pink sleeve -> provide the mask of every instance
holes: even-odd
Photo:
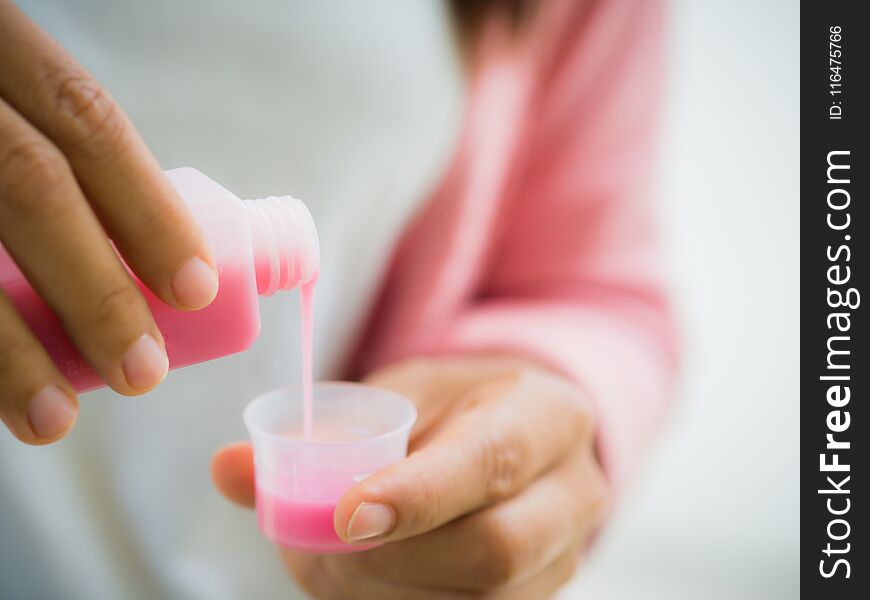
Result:
[[[668,404],[675,370],[675,342],[658,256],[650,173],[660,83],[662,79],[663,11],[660,2],[600,2],[577,22],[550,50],[554,56],[532,100],[534,118],[524,141],[524,171],[514,184],[476,296],[452,320],[440,352],[509,351],[537,358],[578,382],[593,398],[598,414],[600,456],[605,469],[617,487],[623,483]]]

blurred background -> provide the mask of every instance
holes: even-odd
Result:
[[[732,2],[676,0],[671,2],[670,80],[661,157],[660,195],[666,216],[676,295],[684,336],[682,395],[641,479],[623,499],[599,546],[575,581],[563,591],[562,598],[629,599],[770,599],[799,597],[799,277],[799,2],[773,0]]]

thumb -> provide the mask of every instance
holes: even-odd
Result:
[[[217,489],[229,500],[244,507],[253,508],[255,503],[253,452],[251,444],[240,442],[223,447],[214,454],[211,464],[212,479]]]
[[[386,467],[353,486],[339,501],[334,517],[335,532],[346,542],[394,541],[422,534],[469,513],[513,495],[559,461],[582,440],[589,438],[588,412],[584,404],[576,400],[576,392],[560,380],[535,374],[513,381],[496,379],[479,385],[469,391],[463,410],[454,412],[403,460]]]

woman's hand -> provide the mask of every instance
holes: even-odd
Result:
[[[387,542],[381,547],[356,554],[314,555],[281,549],[286,565],[301,585],[319,599],[341,599],[516,598],[547,598],[571,576],[591,534],[601,522],[609,493],[593,449],[594,433],[588,400],[577,386],[520,361],[492,359],[460,358],[404,362],[375,374],[367,382],[398,391],[415,402],[420,417],[412,434],[409,458],[376,473],[355,486],[339,501],[334,519],[337,534],[348,543]],[[213,462],[213,478],[218,488],[231,500],[253,507],[254,493],[252,454],[249,444],[237,444],[218,451]]]
[[[144,299],[108,241],[109,236],[130,268],[161,300],[177,308],[196,309],[207,305],[217,292],[217,277],[209,251],[195,222],[137,132],[106,90],[53,40],[7,0],[0,0],[0,240],[35,290],[55,312],[81,354],[113,390],[130,395],[145,392],[160,382],[168,369],[163,339]],[[57,440],[70,428],[78,411],[75,393],[0,289],[0,417],[18,438],[31,444]]]

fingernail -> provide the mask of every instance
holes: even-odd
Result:
[[[146,334],[139,338],[127,351],[122,362],[122,368],[128,383],[132,387],[138,389],[149,389],[161,382],[168,371],[168,359],[164,350],[152,336]]]
[[[194,257],[187,261],[172,278],[171,285],[173,294],[177,302],[182,306],[189,309],[200,309],[211,303],[218,292],[218,275],[214,268],[199,257]]]
[[[350,520],[348,526],[347,537],[352,541],[366,540],[385,535],[392,529],[395,521],[395,514],[391,507],[383,504],[363,502],[357,507]]]
[[[77,410],[72,400],[55,385],[50,385],[43,388],[31,398],[27,411],[27,418],[32,431],[37,438],[44,439],[52,438],[68,430],[75,421]]]

